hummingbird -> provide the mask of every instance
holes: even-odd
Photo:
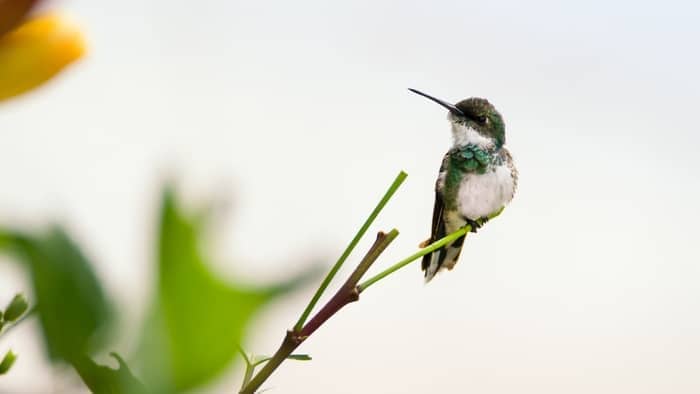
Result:
[[[453,141],[452,148],[444,155],[436,183],[431,235],[421,246],[426,246],[467,225],[471,225],[471,231],[476,232],[488,219],[489,215],[500,210],[512,200],[517,187],[518,173],[510,153],[505,147],[505,126],[502,116],[488,100],[475,97],[464,99],[454,105],[414,89],[408,89],[412,92],[434,101],[448,110],[447,118],[450,124]],[[466,235],[423,257],[422,264],[426,282],[430,281],[439,271],[445,268],[451,270],[457,263]]]

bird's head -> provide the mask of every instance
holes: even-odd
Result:
[[[484,147],[492,146],[498,149],[505,144],[505,125],[502,116],[488,100],[476,97],[465,99],[455,104],[451,104],[414,89],[408,89],[412,92],[427,98],[435,102],[448,109],[448,120],[451,122],[454,141],[456,145],[474,144]]]

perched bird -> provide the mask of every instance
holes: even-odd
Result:
[[[518,174],[509,151],[505,147],[505,125],[501,114],[484,98],[468,98],[453,105],[414,89],[408,89],[412,92],[425,97],[448,109],[448,119],[450,123],[453,139],[453,146],[444,156],[436,184],[431,236],[423,244],[429,244],[469,224],[474,232],[487,220],[489,215],[498,211],[511,201],[516,190]],[[423,257],[422,264],[426,282],[431,280],[437,272],[444,268],[451,270],[456,264],[461,251],[465,235],[440,249]]]

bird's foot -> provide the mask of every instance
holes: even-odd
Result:
[[[423,241],[419,244],[419,248],[424,248],[428,246],[433,241],[431,240],[433,239],[429,238]]]
[[[490,219],[487,217],[483,217],[476,220],[468,219],[470,218],[465,218],[465,219],[467,223],[471,228],[471,232],[475,233]]]
[[[466,221],[468,226],[469,225],[471,228],[470,232],[471,231],[473,233],[477,233],[478,229],[481,227],[481,223],[477,220],[468,219],[467,217]]]

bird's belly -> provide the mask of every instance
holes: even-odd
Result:
[[[459,185],[458,194],[458,207],[460,214],[467,218],[475,220],[479,218],[487,216],[496,211],[511,201],[515,190],[515,185],[511,170],[508,166],[504,164],[489,170],[483,174],[466,174]]]

